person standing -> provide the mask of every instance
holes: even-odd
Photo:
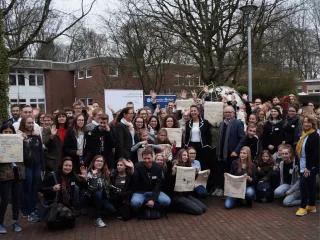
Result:
[[[11,195],[12,213],[12,227],[14,232],[19,232],[23,230],[18,221],[19,219],[19,211],[21,202],[22,194],[21,196],[22,188],[22,182],[25,177],[25,169],[23,163],[11,162],[13,163],[1,163],[0,166],[0,234],[4,234],[8,232],[7,231],[4,226],[4,219],[7,208],[9,201]],[[10,124],[12,123],[8,122],[2,125],[0,130],[0,134],[15,134],[15,128]]]
[[[303,118],[303,131],[302,135],[299,140],[296,147],[296,152],[299,159],[300,180],[300,184],[301,202],[300,207],[295,214],[298,216],[303,216],[309,213],[316,213],[316,207],[315,203],[316,199],[316,176],[319,171],[319,149],[320,143],[319,136],[316,130],[316,119],[312,116],[307,116]]]
[[[231,167],[233,160],[237,159],[241,146],[241,139],[245,136],[243,123],[239,120],[235,118],[235,109],[231,106],[226,106],[223,111],[224,120],[219,127],[219,135],[217,149],[216,153],[218,161],[216,174],[218,174],[217,179],[218,177],[217,187],[213,195],[219,196],[223,196],[223,190],[224,179],[223,181],[224,172],[230,173]]]

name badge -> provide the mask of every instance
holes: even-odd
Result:
[[[125,180],[123,180],[119,183],[124,184],[125,184]]]
[[[152,176],[152,180],[158,179],[157,178],[157,176]]]
[[[71,186],[74,186],[75,184],[75,182],[71,182]]]
[[[291,125],[292,128],[295,128],[295,125]]]
[[[289,169],[289,174],[293,175],[291,174],[293,174],[293,169]]]
[[[275,128],[275,131],[278,131],[279,129],[280,128]]]

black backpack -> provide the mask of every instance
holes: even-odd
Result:
[[[272,188],[270,182],[265,180],[262,180],[258,182],[256,189],[256,200],[260,202],[272,202],[274,198],[274,193]]]

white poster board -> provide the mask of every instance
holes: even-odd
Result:
[[[182,144],[182,128],[165,128],[167,132],[168,136],[168,138],[172,144],[176,143],[176,147],[181,148]]]
[[[2,163],[23,162],[23,139],[21,135],[15,134],[0,134],[0,164]]]
[[[190,167],[185,167],[177,166],[176,179],[175,184],[174,191],[179,192],[187,192],[192,191],[194,190],[195,182],[195,175],[196,171],[194,168]]]
[[[135,111],[141,108],[143,108],[144,105],[143,90],[124,90],[110,89],[106,89],[104,90],[105,102],[105,110],[106,112],[109,116],[109,121],[113,120],[113,116],[112,113],[108,107],[108,106],[116,112],[126,107],[127,102],[133,102]]]
[[[188,109],[189,111],[190,106],[194,104],[194,103],[193,99],[179,99],[175,101],[176,105],[176,109],[179,110],[183,110]]]
[[[224,173],[224,195],[230,197],[236,198],[245,199],[246,185],[247,179],[247,175],[237,176],[232,175],[227,173]]]
[[[197,177],[195,181],[195,187],[202,186],[204,186],[206,188],[207,183],[210,172],[210,170],[202,170],[204,171],[199,171]]]
[[[215,127],[219,126],[219,125],[223,120],[223,111],[224,103],[222,102],[205,102],[204,105],[204,118],[207,120]]]

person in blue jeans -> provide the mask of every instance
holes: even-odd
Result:
[[[170,205],[171,199],[165,193],[160,191],[162,180],[162,171],[160,167],[153,161],[153,156],[152,149],[146,148],[142,153],[143,161],[136,164],[134,172],[132,179],[134,187],[130,205],[136,211],[144,205],[149,208],[160,207],[166,207]]]
[[[23,197],[22,212],[28,216],[28,222],[38,222],[40,219],[36,212],[36,207],[38,196],[38,191],[40,187],[41,181],[41,176],[45,166],[44,162],[44,158],[42,145],[42,141],[40,136],[35,134],[34,129],[34,119],[31,117],[25,117],[27,118],[22,118],[19,129],[17,133],[22,135],[23,139],[23,154],[25,169],[25,176]]]
[[[252,207],[252,202],[255,198],[255,168],[253,163],[251,159],[251,152],[249,147],[246,146],[241,148],[239,156],[239,159],[238,159],[234,161],[233,162],[231,166],[231,174],[237,176],[241,176],[245,174],[247,175],[247,183],[245,197],[246,205],[250,207]],[[241,203],[240,199],[235,198],[231,197],[227,197],[225,201],[225,208],[227,209],[231,209],[235,207],[240,203]]]
[[[106,227],[105,223],[102,219],[103,210],[106,210],[110,215],[116,212],[116,208],[112,205],[110,197],[110,190],[111,186],[110,173],[106,162],[102,155],[96,155],[89,166],[88,171],[84,166],[80,167],[80,174],[79,176],[87,181],[88,194],[90,195],[90,199],[92,202],[95,208],[96,221],[95,223],[97,227],[101,228]]]

